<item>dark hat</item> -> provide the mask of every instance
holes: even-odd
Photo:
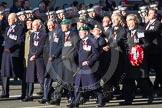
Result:
[[[102,25],[96,25],[98,24],[94,25],[94,28],[100,29],[102,32],[103,30],[104,29]]]
[[[84,27],[81,27],[77,30],[79,31],[83,31],[81,30],[87,31],[90,29],[86,26],[82,26]]]
[[[65,20],[62,20],[61,24],[60,22],[61,25],[70,24],[70,20],[68,19],[63,19]]]

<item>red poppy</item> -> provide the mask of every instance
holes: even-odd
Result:
[[[144,52],[142,47],[138,45],[137,45],[133,47],[132,47],[130,51],[129,52],[129,58],[131,65],[135,67],[140,65],[143,61],[144,57]]]
[[[116,35],[117,34],[115,30],[113,34]]]

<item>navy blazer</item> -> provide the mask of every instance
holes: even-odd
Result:
[[[61,32],[58,28],[55,32],[49,32],[49,36],[50,46],[51,53],[50,51],[50,56],[54,56],[56,58],[60,57],[62,48],[61,43],[62,45],[62,41],[60,33]]]
[[[24,40],[25,40],[24,36],[25,32],[24,34],[24,29],[20,24],[16,24],[16,25],[7,36],[7,33],[9,29],[9,28],[10,27],[6,28],[4,39],[5,43],[4,49],[9,49],[13,57],[23,57]],[[15,37],[15,39],[14,39],[10,37]]]
[[[98,59],[99,55],[99,51],[95,48],[94,44],[91,40],[91,39],[88,38],[87,41],[86,39],[87,45],[85,46],[90,47],[91,47],[90,50],[85,50],[83,47],[83,43],[82,45],[83,41],[81,40],[80,42],[78,56],[79,54],[79,67],[82,67],[82,63],[85,61],[88,61],[90,66],[92,66]]]
[[[145,30],[146,41],[147,41],[151,44],[153,44],[157,46],[160,46],[161,44],[161,24],[159,20],[158,22],[157,18],[152,24],[150,24],[147,30]],[[146,27],[148,25],[147,23]]]
[[[108,39],[108,45],[112,48],[116,49],[118,51],[123,52],[125,49],[126,35],[126,30],[120,26],[119,26],[117,30],[114,30],[114,28],[112,28]],[[116,33],[116,37],[115,35]]]
[[[29,58],[34,55],[37,57],[35,58],[43,57],[43,51],[45,43],[47,38],[47,34],[42,30],[40,30],[37,37],[39,38],[35,39],[35,37],[34,39],[35,33],[32,33],[31,35],[30,42],[29,57]],[[37,41],[38,43],[38,45],[36,45],[38,46],[34,45],[34,41]]]

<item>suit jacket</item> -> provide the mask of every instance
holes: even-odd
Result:
[[[65,59],[72,59],[76,57],[77,57],[77,49],[79,38],[79,36],[77,35],[78,34],[72,31],[71,30],[67,41],[66,39],[65,41],[65,34],[63,31],[61,35],[62,41],[62,46],[61,44],[62,48],[62,58]]]
[[[126,33],[126,30],[120,26],[119,26],[117,30],[114,30],[114,28],[111,29],[110,34],[108,40],[108,45],[112,48],[117,50],[118,51],[123,52],[125,49]]]
[[[103,33],[104,37],[108,39],[110,34],[110,32],[112,28],[110,25],[109,28],[105,31]]]
[[[12,32],[8,32],[10,28],[8,27],[5,32],[5,36],[4,38],[5,44],[4,49],[9,49],[11,53],[12,56],[15,57],[23,57],[24,49],[23,51],[24,45],[24,30],[22,26],[18,24],[14,25],[16,26],[10,31]]]
[[[62,45],[61,41],[62,43],[61,34],[60,36],[61,31],[57,29],[55,32],[49,32],[49,38],[51,49],[50,47],[51,52],[50,50],[50,56],[55,56],[53,57],[57,58],[61,56],[61,49],[62,51],[61,43]]]
[[[127,51],[126,49],[127,53],[126,51],[127,54],[126,59],[126,65],[125,69],[126,67],[127,78],[144,78],[149,77],[148,65],[148,61],[146,60],[148,60],[147,56],[148,58],[148,53],[146,49],[148,45],[146,41],[145,40],[145,35],[139,35],[139,33],[145,34],[144,33],[144,28],[138,26],[138,27],[134,29],[135,31],[135,32],[131,37],[131,31],[127,32],[127,40],[126,44],[127,48],[126,47]],[[131,48],[135,46],[135,45],[139,45],[142,46],[142,47],[144,51],[144,58],[142,64],[139,65],[141,66],[135,67],[131,65],[129,59],[129,55],[128,55]]]
[[[146,24],[147,30],[145,30],[146,42],[147,40],[150,45],[154,45],[158,47],[162,46],[161,45],[161,24],[159,20],[158,22],[157,18],[155,21],[148,26],[148,24]]]
[[[29,58],[34,55],[37,57],[35,58],[40,58],[41,57],[42,59],[43,55],[43,49],[46,41],[47,35],[43,30],[40,30],[37,36],[38,37],[35,37],[35,33],[32,33],[30,37],[30,47],[29,54]]]

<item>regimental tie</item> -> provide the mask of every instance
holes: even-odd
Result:
[[[82,44],[83,46],[87,45],[87,44],[86,40],[83,40]]]
[[[65,41],[68,41],[70,37],[69,33],[65,33]]]

